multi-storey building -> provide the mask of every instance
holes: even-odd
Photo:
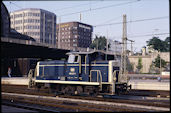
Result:
[[[56,15],[54,13],[41,9],[33,8],[29,8],[27,9],[17,10],[17,11],[10,13],[11,24],[11,28],[13,28],[17,31],[23,34],[33,37],[36,41],[40,43],[44,43],[52,45],[56,45]]]
[[[85,23],[75,22],[69,22],[65,23],[57,24],[57,30],[56,28],[57,32],[56,37],[57,47],[63,49],[73,50],[77,50],[82,51],[83,49],[81,48],[85,48],[84,49],[89,47],[92,41],[92,37],[93,27],[91,25],[83,24]]]
[[[115,53],[121,54],[122,50],[121,42],[114,40],[108,39],[108,41],[110,44],[110,46],[109,51],[113,51]]]

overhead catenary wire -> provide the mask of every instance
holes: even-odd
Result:
[[[110,21],[110,22],[118,19],[122,17],[123,16],[120,16],[113,18],[102,23],[106,23]]]
[[[156,20],[169,18],[169,16],[164,16],[162,17],[158,17],[152,18],[142,19],[138,20],[128,21],[125,23],[129,23],[138,22],[145,21]],[[122,24],[124,22],[114,22],[116,23],[103,24],[92,26],[94,27],[98,27],[111,25]]]
[[[169,35],[171,33],[158,33],[156,34],[150,34],[138,35],[129,35],[126,37],[130,38],[143,37],[144,37],[144,38],[148,36],[159,35]],[[123,36],[115,36],[116,39],[116,37],[121,38]]]
[[[88,3],[76,5],[68,7],[61,8],[54,10],[57,11],[61,11],[73,8],[80,7],[86,5],[94,4],[97,3],[97,2],[93,3]]]
[[[10,6],[12,4],[19,8],[24,8],[20,6],[19,6],[16,4],[10,1]]]
[[[130,37],[142,37],[147,36],[160,35],[166,35],[171,33],[158,33],[156,34],[149,34],[143,35],[139,35],[135,36],[137,35],[129,36]]]
[[[59,15],[60,17],[63,16],[67,16],[80,13],[91,11],[98,10],[111,7],[124,5],[136,2],[140,1],[139,0],[135,0],[135,1],[128,2],[124,3],[126,2],[123,3],[110,5],[101,7],[88,9],[76,12],[64,14],[63,15]]]

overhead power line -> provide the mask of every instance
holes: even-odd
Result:
[[[12,2],[9,3],[11,4],[12,3],[14,5],[19,8],[23,8],[20,6],[19,6],[16,4]]]
[[[144,37],[148,36],[161,35],[166,35],[171,33],[158,33],[156,34],[150,34],[138,35],[128,35],[127,37],[131,38],[138,37]],[[115,38],[118,37],[116,38],[121,38],[123,36],[115,36]]]
[[[91,3],[81,4],[73,6],[61,8],[55,10],[55,11],[60,10],[58,11],[69,9],[77,7],[80,7],[86,5],[95,4],[96,2],[95,3]]]
[[[142,35],[138,35],[128,36],[132,38],[133,37],[142,37],[147,36],[160,35],[166,35],[171,33],[159,33],[155,34],[150,34]]]
[[[136,2],[140,1],[139,0],[135,0],[137,1],[134,1],[123,3],[110,5],[96,8],[92,9],[89,9],[76,12],[72,13],[68,13],[66,14],[60,15],[60,17],[63,16],[67,16],[80,13],[91,11],[96,10],[98,10],[111,7],[124,5]]]
[[[123,16],[120,16],[113,18],[104,22],[103,23],[105,23],[113,21],[122,17]],[[102,24],[102,23],[101,23],[101,24]]]
[[[145,21],[156,20],[162,19],[169,18],[169,16],[164,16],[162,17],[158,17],[145,19],[135,20],[131,21],[127,21],[126,23],[139,22]],[[123,22],[115,22],[117,23],[113,23],[105,24],[96,25],[93,27],[98,27],[110,25],[123,24]]]

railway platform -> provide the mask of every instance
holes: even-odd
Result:
[[[143,90],[159,90],[170,91],[170,80],[163,80],[159,81],[155,79],[153,80],[144,80],[135,79],[131,80],[127,83],[132,85],[132,89]]]
[[[170,91],[170,81],[169,79],[165,80],[161,80],[160,82],[156,79],[152,80],[148,80],[134,79],[129,79],[131,80],[127,83],[132,85],[132,89],[145,90],[159,90]],[[19,85],[28,85],[29,79],[26,77],[10,77],[12,78],[6,77],[1,77],[1,84]]]

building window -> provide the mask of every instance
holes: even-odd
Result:
[[[78,46],[76,45],[78,44],[73,44],[74,47]]]
[[[73,29],[77,29],[77,27],[73,27]]]

